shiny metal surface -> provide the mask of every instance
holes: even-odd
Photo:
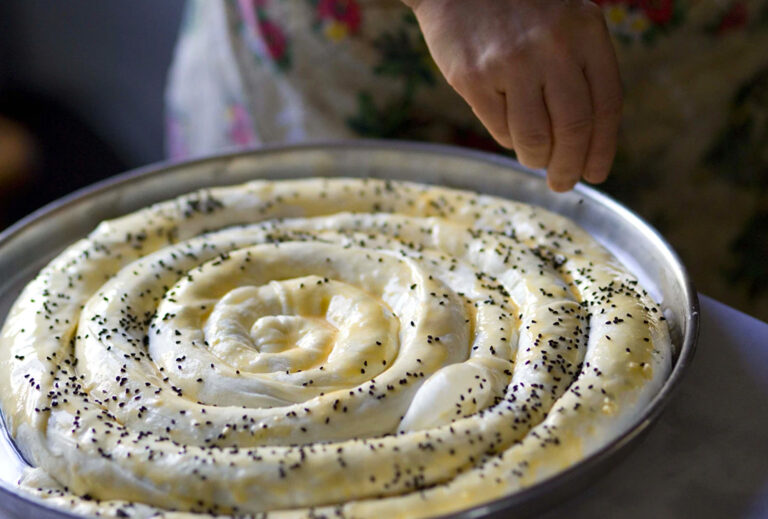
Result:
[[[459,518],[525,516],[547,508],[583,488],[606,471],[649,429],[674,391],[692,359],[698,331],[699,308],[695,290],[679,258],[654,229],[618,203],[581,183],[570,193],[556,194],[547,189],[542,173],[530,170],[505,157],[453,147],[392,141],[351,141],[264,148],[241,153],[227,154],[180,164],[161,164],[129,172],[84,189],[45,207],[0,234],[0,320],[4,317],[22,287],[61,249],[91,231],[100,220],[128,213],[145,206],[202,187],[240,183],[257,178],[279,179],[318,176],[376,177],[411,180],[473,190],[539,205],[568,217],[580,224],[619,258],[662,305],[668,319],[677,353],[670,377],[631,429],[596,453],[566,471],[521,492],[452,516]],[[41,505],[16,491],[15,485],[25,465],[0,422],[0,509],[12,517],[69,518],[76,516]]]

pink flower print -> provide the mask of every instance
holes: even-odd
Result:
[[[266,19],[259,19],[257,24],[270,56],[279,63],[287,58],[287,40],[281,28],[270,20]]]
[[[338,41],[343,40],[348,34],[355,34],[359,31],[361,23],[361,11],[358,3],[354,0],[319,0],[317,3],[317,9],[316,14],[325,35],[330,39],[334,41]]]
[[[257,23],[257,10],[263,7],[265,0],[239,0],[238,3],[243,21],[250,31],[256,33]]]
[[[255,138],[249,114],[242,104],[233,104],[227,109],[228,129],[228,137],[229,141],[238,146],[248,146],[255,143]]]
[[[673,14],[674,0],[640,0],[640,5],[649,20],[655,24],[662,25],[666,24],[671,21]]]
[[[272,60],[279,69],[286,69],[290,66],[289,43],[281,27],[269,19],[265,9],[269,0],[237,0],[242,19],[245,43],[250,50],[261,59]]]
[[[179,160],[189,157],[189,152],[185,137],[184,127],[180,120],[172,115],[166,117],[166,148],[170,159],[175,160]]]
[[[721,35],[730,31],[744,27],[748,21],[748,11],[746,3],[740,0],[733,3],[721,19],[719,24],[715,32],[719,35]]]

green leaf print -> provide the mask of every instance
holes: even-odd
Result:
[[[436,69],[414,17],[405,17],[403,26],[380,35],[372,43],[380,58],[373,69],[374,74],[400,82],[400,94],[385,103],[378,109],[370,92],[365,91],[358,93],[358,105],[356,114],[348,118],[347,125],[359,135],[367,137],[392,138],[414,137],[413,131],[418,124],[411,113],[415,94],[421,86],[434,86],[437,82],[435,74]]]
[[[401,29],[395,33],[384,33],[374,41],[374,46],[380,53],[380,62],[374,69],[375,74],[401,78],[414,87],[420,82],[430,85],[434,85],[436,81],[433,71],[430,67],[431,58],[423,42],[414,41],[405,29]]]
[[[731,244],[731,250],[735,257],[735,264],[728,268],[726,274],[731,282],[738,282],[746,284],[749,297],[754,298],[768,290],[768,211],[764,210],[757,212],[748,220],[740,233]]]
[[[377,108],[371,95],[366,92],[361,92],[358,96],[358,113],[348,119],[347,124],[358,134],[365,137],[388,138],[398,138],[407,133],[407,126],[409,126],[409,116],[410,100],[398,100],[385,106],[381,109]]]
[[[768,191],[768,69],[764,69],[739,90],[733,100],[728,123],[710,150],[706,158],[707,162],[713,166],[717,176],[735,186],[756,190],[759,194]]]

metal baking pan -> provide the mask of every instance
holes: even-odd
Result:
[[[0,234],[0,321],[4,318],[22,287],[53,257],[67,245],[89,233],[101,220],[115,217],[198,188],[239,183],[258,178],[277,179],[322,176],[374,177],[409,180],[474,190],[542,206],[574,220],[612,251],[636,276],[662,306],[671,326],[672,338],[677,352],[670,377],[629,430],[595,453],[565,471],[524,490],[451,516],[458,518],[525,516],[544,510],[578,492],[607,471],[649,430],[678,386],[693,357],[698,330],[699,310],[696,292],[685,269],[674,251],[654,229],[619,203],[581,183],[572,191],[561,195],[547,189],[542,172],[526,169],[507,157],[453,147],[405,142],[363,140],[271,147],[210,157],[183,163],[154,165],[122,174],[76,192],[37,211]],[[47,506],[19,492],[15,485],[26,463],[16,451],[0,419],[0,510],[13,517],[48,519],[77,517]]]

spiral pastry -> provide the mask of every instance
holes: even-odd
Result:
[[[629,425],[662,384],[670,369],[672,349],[662,312],[624,267],[573,222],[537,207],[468,192],[411,183],[340,178],[256,182],[195,192],[102,224],[58,256],[26,287],[10,312],[0,338],[0,396],[4,416],[21,451],[34,467],[21,484],[37,495],[80,512],[123,517],[268,514],[272,517],[420,517],[460,510],[514,492],[566,468],[607,443]]]

